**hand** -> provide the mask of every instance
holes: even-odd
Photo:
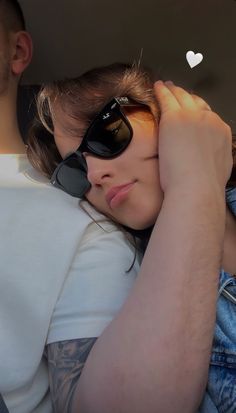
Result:
[[[218,185],[224,191],[227,182],[230,176],[233,164],[232,151],[232,136],[230,127],[215,113],[211,110],[208,104],[204,100],[197,96],[190,94],[182,88],[176,86],[171,82],[164,83],[159,81],[155,83],[154,88],[157,100],[160,106],[161,112],[159,127],[159,155],[160,183],[164,193],[171,187],[189,182],[193,184],[197,183],[202,184]]]

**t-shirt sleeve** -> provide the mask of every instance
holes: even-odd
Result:
[[[140,258],[137,254],[133,267],[132,264],[135,257],[135,248],[123,232],[119,230],[113,225],[106,228],[102,228],[94,222],[89,225],[80,243],[79,247],[64,284],[52,316],[47,339],[47,344],[59,341],[82,338],[99,337],[103,331],[120,309],[125,301],[135,281],[139,268]]]

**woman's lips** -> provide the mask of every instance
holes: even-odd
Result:
[[[125,199],[129,192],[133,186],[135,182],[132,182],[127,184],[115,187],[113,187],[107,192],[106,196],[106,200],[110,208],[114,208]]]

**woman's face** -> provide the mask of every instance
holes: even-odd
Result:
[[[88,179],[91,185],[91,189],[86,194],[87,199],[97,210],[110,217],[122,224],[134,229],[144,229],[154,224],[160,211],[163,200],[163,192],[160,185],[159,173],[158,150],[158,134],[157,125],[152,116],[143,111],[137,111],[127,116],[133,129],[133,137],[128,147],[118,157],[111,159],[102,159],[88,153],[84,154],[87,163],[88,171]],[[57,147],[63,158],[71,152],[75,151],[81,142],[72,138],[67,139],[60,132],[59,128],[54,124],[54,134]]]

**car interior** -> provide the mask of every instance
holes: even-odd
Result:
[[[205,99],[209,104],[231,127],[233,132],[236,133],[236,83],[235,79],[236,67],[235,41],[236,35],[236,0],[200,0],[196,2],[168,0],[138,0],[134,2],[122,0],[118,2],[83,0],[33,0],[19,0],[24,12],[27,28],[32,36],[34,44],[33,60],[22,79],[18,101],[18,111],[20,126],[25,140],[27,131],[35,110],[35,96],[41,85],[51,80],[77,76],[91,68],[117,62],[136,62],[151,68],[156,79],[170,80]],[[201,63],[191,68],[186,59],[186,54],[189,50],[203,55]]]

